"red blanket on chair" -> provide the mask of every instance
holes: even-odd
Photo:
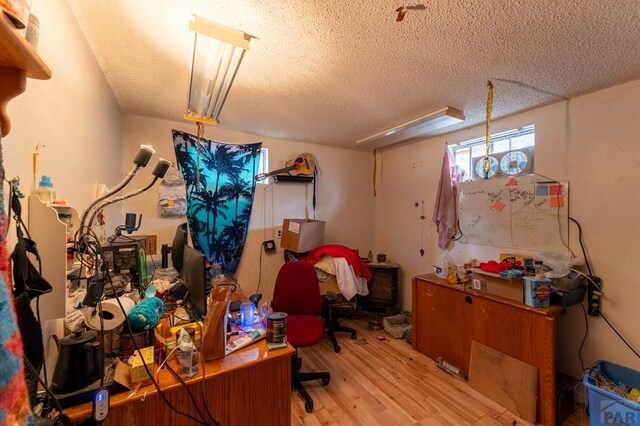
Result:
[[[313,265],[325,254],[334,257],[341,257],[345,258],[348,264],[353,268],[354,272],[357,276],[362,277],[368,281],[372,278],[372,274],[370,270],[358,255],[357,251],[341,245],[324,245],[310,251],[299,259],[300,260]]]

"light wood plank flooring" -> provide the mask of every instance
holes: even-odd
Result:
[[[358,332],[358,340],[351,340],[348,333],[337,333],[342,351],[335,354],[329,340],[325,339],[315,346],[299,349],[303,360],[303,371],[330,371],[331,383],[324,388],[319,382],[309,382],[305,384],[314,399],[314,413],[305,413],[303,402],[296,391],[292,391],[292,425],[450,425],[454,426],[465,425],[525,425],[529,424],[469,387],[465,381],[438,369],[434,361],[414,350],[403,340],[393,339],[382,330],[374,332],[368,328],[366,319],[358,319],[351,321],[343,321],[345,325],[356,328]],[[564,425],[588,425],[588,418],[583,410],[578,410]],[[379,340],[377,336],[385,336],[386,340]]]

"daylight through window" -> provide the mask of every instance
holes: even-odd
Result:
[[[491,136],[490,169],[487,177],[510,176],[528,173],[533,173],[533,153],[535,145],[535,125],[530,125],[522,128],[496,134]],[[485,137],[475,139],[455,144],[450,146],[457,169],[459,182],[484,179],[484,173]]]

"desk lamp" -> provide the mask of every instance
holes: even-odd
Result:
[[[109,205],[135,196],[144,192],[153,186],[158,179],[162,179],[166,174],[172,163],[167,160],[161,158],[156,165],[152,173],[155,177],[153,179],[147,186],[118,197],[110,199],[104,199],[107,197],[102,197],[99,205],[94,202],[94,209],[89,221],[88,220],[87,226],[91,226],[98,212]],[[132,221],[135,227],[135,214]],[[130,225],[128,223],[126,228],[128,230]],[[130,220],[129,213],[127,219]],[[83,225],[81,224],[81,230]]]

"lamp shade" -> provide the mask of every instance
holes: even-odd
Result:
[[[195,32],[189,92],[185,119],[214,125],[218,123],[220,114],[243,58],[245,51],[249,49],[249,43],[252,36],[240,31],[213,22],[200,17],[196,16],[194,20],[190,22],[190,29]]]
[[[381,132],[369,137],[356,141],[356,145],[369,148],[379,148],[425,136],[436,130],[462,122],[465,120],[464,112],[455,108],[447,106],[438,110]]]

